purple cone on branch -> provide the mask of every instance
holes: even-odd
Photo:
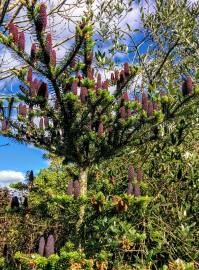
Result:
[[[99,136],[103,135],[104,131],[104,128],[103,123],[100,123],[98,129],[98,134]]]
[[[18,29],[16,25],[12,23],[9,23],[8,27],[10,35],[11,34],[12,35],[14,43],[16,44],[14,45],[18,45],[19,36]]]
[[[73,81],[72,86],[72,91],[74,95],[77,95],[77,91],[78,83],[75,79],[75,81]]]
[[[142,93],[142,109],[146,111],[147,111],[148,104],[148,100],[147,95],[146,93]]]
[[[77,85],[80,85],[81,81],[83,78],[81,74],[78,74],[77,77],[79,81],[79,84]]]
[[[128,188],[127,193],[128,195],[132,195],[133,193],[133,186],[131,182],[128,182]]]
[[[127,76],[131,75],[130,74],[129,64],[127,62],[125,63],[124,64],[124,74]]]
[[[115,81],[117,82],[119,79],[119,71],[117,70],[115,70]]]
[[[44,129],[44,121],[43,117],[40,118],[39,127],[40,129]]]
[[[86,87],[81,87],[80,97],[81,101],[81,102],[85,102],[88,95],[88,91]]]
[[[2,131],[6,131],[9,127],[9,122],[8,124],[7,119],[6,121],[5,119],[1,121],[2,129]]]
[[[32,82],[33,77],[32,76],[32,68],[29,68],[27,76],[27,80],[28,82]]]
[[[135,175],[134,166],[132,165],[130,165],[128,171],[128,180],[131,181],[133,180]]]
[[[127,117],[130,117],[132,114],[131,109],[129,107],[127,110]]]
[[[129,101],[129,96],[127,92],[124,92],[122,96],[122,100],[127,101]]]
[[[108,84],[109,86],[108,81],[109,80],[105,80],[102,84],[102,89],[107,90],[108,90]]]
[[[103,88],[102,87],[102,80],[100,72],[97,77],[97,89]]]
[[[41,81],[40,81],[36,79],[34,79],[33,83],[34,87],[36,90],[36,94],[37,94],[39,89],[41,85]]]
[[[44,125],[46,129],[49,125],[49,118],[46,116],[44,116]]]
[[[25,37],[24,32],[21,32],[19,35],[18,46],[21,51],[24,51],[25,49]]]
[[[48,33],[46,37],[46,47],[50,52],[52,49],[52,37],[51,33]]]
[[[14,26],[13,33],[13,40],[16,46],[18,43],[19,38],[18,34],[18,30],[17,26]]]
[[[25,104],[20,103],[18,108],[19,114],[20,115],[24,117],[26,117],[27,113],[27,109]]]
[[[40,256],[44,256],[45,244],[45,240],[43,236],[41,238],[40,236],[39,243],[38,252]]]
[[[191,77],[190,76],[186,78],[182,85],[182,92],[183,96],[190,95],[193,93],[193,81]]]
[[[74,188],[73,184],[73,180],[70,180],[68,184],[67,191],[68,196],[69,195],[73,195],[73,188]]]
[[[47,100],[49,95],[48,92],[48,85],[46,83],[42,82],[38,90],[38,91],[37,95],[46,99]]]
[[[46,6],[43,2],[42,4],[41,2],[38,16],[36,20],[36,30],[39,32],[41,32],[46,29],[47,23],[47,17]]]
[[[7,125],[6,120],[1,120],[2,131],[5,131],[7,129]]]
[[[135,195],[137,197],[141,196],[141,192],[139,184],[134,184],[133,189],[133,195]]]
[[[31,47],[30,57],[33,62],[37,61],[36,60],[36,56],[37,48],[35,43],[33,43]]]
[[[49,56],[51,54],[52,48],[52,37],[50,33],[48,33],[46,38],[46,42],[45,49]]]
[[[126,77],[125,76],[124,70],[121,70],[120,73],[120,82],[124,82]]]
[[[126,110],[124,106],[122,106],[119,110],[120,117],[124,119],[126,118]]]
[[[158,103],[156,102],[154,102],[153,105],[153,109],[154,111],[158,111],[159,109]]]
[[[36,97],[37,95],[37,89],[36,89],[34,81],[35,81],[35,80],[31,82],[30,85],[30,89],[31,97]]]
[[[49,235],[47,241],[46,240],[45,251],[45,257],[48,257],[52,255],[53,253],[54,255],[54,246],[55,242],[54,237],[51,233],[51,235]]]
[[[18,111],[19,115],[22,115],[23,109],[23,104],[21,102],[18,107]]]
[[[15,25],[13,24],[15,23],[10,22],[8,25],[9,34],[12,34],[14,30]]]
[[[57,62],[56,58],[57,60],[56,55],[56,51],[54,50],[52,50],[50,59],[52,60],[50,60],[52,65],[55,66],[56,66],[56,60]]]
[[[27,114],[27,108],[25,104],[23,106],[23,110],[22,114],[25,118]]]
[[[74,183],[74,197],[78,198],[80,195],[80,184],[78,180],[75,180]]]
[[[88,72],[87,76],[89,80],[93,80],[94,79],[92,69],[89,69]]]
[[[45,63],[49,64],[51,60],[52,54],[52,37],[50,33],[48,33],[46,39],[46,41],[44,53],[44,59]]]

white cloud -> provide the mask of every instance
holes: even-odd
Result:
[[[31,149],[38,150],[40,148],[38,148],[32,144],[27,144],[27,147]]]
[[[52,160],[48,159],[46,161],[45,159],[45,164],[49,167],[51,165],[51,161]]]
[[[24,181],[25,177],[23,173],[21,172],[10,170],[3,170],[1,171],[0,172],[0,186],[7,186],[12,183],[20,182]]]

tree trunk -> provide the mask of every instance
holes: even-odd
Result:
[[[87,193],[87,188],[88,172],[88,168],[80,168],[79,182],[80,184],[80,194],[81,196],[85,196]]]
[[[85,196],[87,193],[87,188],[88,172],[89,168],[80,168],[79,180],[80,188],[80,196]],[[81,226],[84,220],[85,210],[85,205],[81,205],[83,206],[80,206],[79,219],[77,222],[76,227],[78,233],[79,231]]]

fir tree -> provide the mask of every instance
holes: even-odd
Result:
[[[93,35],[92,16],[88,11],[76,27],[74,46],[59,64],[56,58],[56,49],[53,49],[53,39],[47,28],[48,22],[46,5],[42,3],[37,6],[26,1],[24,5],[28,13],[28,17],[33,25],[36,36],[36,41],[32,43],[30,53],[24,53],[25,43],[25,37],[13,22],[8,24],[8,35],[0,33],[0,39],[2,43],[28,65],[15,73],[22,83],[20,88],[21,92],[16,99],[9,100],[9,108],[17,109],[18,119],[12,119],[10,113],[6,114],[2,105],[2,135],[27,143],[31,143],[63,158],[64,163],[72,162],[78,165],[79,169],[78,189],[81,195],[86,195],[88,171],[91,166],[116,155],[120,155],[127,146],[137,147],[148,141],[156,139],[153,133],[155,127],[167,121],[172,121],[180,109],[196,96],[193,90],[193,82],[190,77],[183,85],[183,98],[177,98],[182,96],[181,91],[173,97],[166,88],[163,96],[159,91],[152,92],[151,87],[139,90],[133,98],[129,98],[128,91],[134,79],[142,71],[139,67],[126,62],[119,70],[113,70],[110,76],[104,78],[99,70],[95,69],[93,64],[95,60]],[[39,80],[37,74],[41,74]]]

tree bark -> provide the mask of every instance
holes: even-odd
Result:
[[[88,172],[88,168],[80,168],[79,182],[80,186],[80,194],[81,196],[85,196],[87,193],[87,188]]]
[[[89,168],[80,168],[79,180],[80,188],[80,196],[85,196],[87,193],[87,186],[88,176],[88,172]],[[80,206],[79,216],[79,220],[77,222],[76,227],[78,233],[79,231],[81,226],[84,220],[85,212],[85,205],[81,205],[83,206]]]

